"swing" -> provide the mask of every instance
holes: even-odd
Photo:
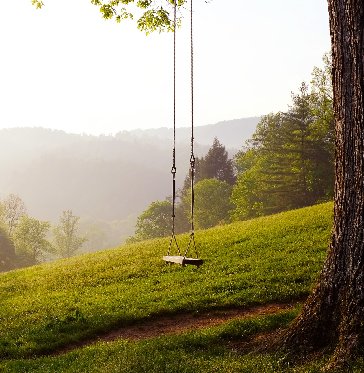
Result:
[[[176,14],[177,4],[176,6],[176,0],[174,2],[174,117],[173,140],[172,167],[171,171],[172,175],[172,235],[169,244],[168,252],[166,256],[163,256],[163,260],[167,263],[173,263],[181,265],[182,267],[186,265],[194,265],[198,267],[203,264],[203,260],[198,258],[198,254],[195,242],[194,233],[194,189],[195,167],[194,144],[194,131],[193,92],[194,94],[193,85],[193,27],[192,17],[193,13],[192,0],[190,13],[191,25],[190,27],[191,31],[191,102],[191,147],[190,168],[191,190],[191,226],[189,240],[187,247],[183,255],[178,244],[175,232],[175,211],[176,189],[176,29],[177,19]],[[187,257],[188,253],[192,246],[195,252],[196,257]],[[171,250],[174,242],[178,255],[171,255]]]

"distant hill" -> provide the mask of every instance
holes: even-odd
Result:
[[[129,218],[133,220],[154,200],[164,200],[171,192],[171,180],[172,130],[164,128],[152,130],[121,132],[114,136],[96,136],[69,134],[65,132],[39,128],[0,129],[0,199],[11,193],[16,193],[23,199],[31,215],[44,220],[56,221],[63,210],[72,209],[75,214],[90,221],[124,221]],[[205,154],[211,145],[214,137],[218,137],[221,143],[232,153],[241,147],[244,142],[254,131],[258,118],[239,119],[196,128],[195,132],[197,157]],[[190,129],[181,127],[178,131],[177,158],[177,183],[181,186],[188,171],[190,151]],[[119,233],[122,238],[133,233],[130,227],[134,225],[127,222],[127,232]]]
[[[253,134],[260,119],[260,117],[249,117],[251,118],[246,118],[223,121],[213,124],[202,126],[197,126],[194,131],[195,139],[198,144],[211,146],[214,138],[217,137],[222,144],[228,149],[233,150],[239,150],[244,144],[245,140],[249,139]],[[138,130],[130,131],[131,136],[146,138],[172,139],[173,129],[167,128],[158,128],[156,129]],[[176,134],[177,142],[182,143],[190,143],[191,131],[190,127],[177,128]]]

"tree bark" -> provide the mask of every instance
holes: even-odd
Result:
[[[327,369],[341,366],[356,355],[363,346],[364,337],[364,133],[364,0],[328,0],[331,40],[332,44],[334,105],[336,140],[334,224],[329,252],[317,285],[305,304],[301,314],[292,325],[284,337],[284,345],[289,349],[300,350],[304,352],[326,348],[332,350],[332,357]]]

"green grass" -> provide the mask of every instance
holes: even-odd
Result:
[[[209,328],[199,332],[192,332],[181,335],[158,338],[136,342],[130,342],[123,340],[110,343],[101,343],[58,357],[40,358],[36,360],[10,361],[3,365],[7,372],[94,372],[159,372],[179,373],[184,372],[237,372],[236,368],[244,366],[250,367],[255,365],[257,358],[250,358],[242,364],[240,355],[231,348],[227,348],[229,342],[239,339],[245,339],[259,332],[273,330],[291,320],[297,312],[287,312],[276,315],[241,321],[235,321],[219,327]]]
[[[288,362],[284,355],[280,354],[257,353],[241,354],[235,342],[245,340],[257,333],[268,332],[274,332],[277,328],[285,326],[298,314],[298,308],[296,310],[263,317],[234,321],[218,327],[209,328],[202,331],[185,333],[181,335],[157,338],[135,342],[124,340],[106,343],[102,342],[69,353],[61,356],[24,360],[7,361],[0,365],[0,372],[13,373],[87,373],[91,372],[108,373],[146,373],[189,373],[208,372],[235,373],[239,372],[254,373],[266,373],[289,372],[305,373],[312,372],[321,373],[321,368],[325,362],[325,358],[295,365]],[[351,368],[350,372],[359,373],[363,371],[364,365],[363,361],[359,360]]]
[[[15,361],[53,351],[57,348],[98,333],[141,320],[167,314],[239,306],[244,306],[296,299],[308,294],[326,255],[332,221],[332,203],[316,206],[197,232],[196,239],[199,251],[205,262],[200,269],[165,265],[161,258],[167,251],[168,239],[152,240],[90,255],[86,255],[0,275],[0,359],[15,359],[0,366],[7,371],[18,364],[24,367],[20,371],[26,371],[27,364],[41,364],[46,361],[47,367],[63,363],[63,371],[77,371],[66,367],[73,359],[80,360],[80,372],[90,370],[82,370],[82,364],[86,364],[89,356],[100,355],[106,362],[96,366],[94,371],[109,371],[102,367],[118,353],[109,351],[114,348],[123,350],[132,365],[134,357],[143,353],[146,365],[152,352],[146,352],[151,344],[165,351],[165,342],[174,346],[179,360],[185,352],[178,347],[184,337],[177,337],[134,343],[122,341],[115,344],[99,345],[69,354],[64,358],[43,359],[28,363]],[[211,364],[217,359],[217,372],[231,352],[219,350],[218,354],[211,353]],[[203,371],[204,352],[196,350],[196,360],[201,360],[201,367],[190,371]],[[165,353],[159,356],[163,365],[169,359]],[[186,244],[187,236],[181,236],[181,245]],[[187,364],[183,369],[170,371],[189,372]],[[198,332],[193,338],[202,338]],[[226,371],[234,371],[228,366]],[[147,371],[159,371],[151,368]]]

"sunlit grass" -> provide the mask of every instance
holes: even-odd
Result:
[[[154,317],[158,315],[234,306],[245,306],[276,301],[287,301],[307,295],[319,271],[326,253],[332,221],[332,204],[325,204],[271,216],[197,232],[196,239],[199,251],[205,262],[201,268],[168,266],[161,259],[168,247],[168,239],[161,239],[123,246],[119,248],[7,273],[0,276],[0,357],[4,359],[15,359],[35,356],[98,333],[142,319]],[[124,349],[131,344],[120,341],[120,348]],[[182,247],[186,242],[187,236],[179,237]],[[91,348],[84,351],[92,355],[95,350]],[[139,346],[148,346],[148,342],[143,342]]]
[[[239,372],[254,373],[269,373],[288,372],[305,373],[312,372],[320,373],[326,358],[320,358],[307,362],[296,362],[288,361],[282,353],[258,353],[253,351],[249,353],[239,350],[238,341],[245,341],[257,334],[264,333],[274,333],[278,328],[286,326],[298,313],[298,309],[273,315],[234,321],[220,326],[174,336],[168,336],[134,342],[123,340],[106,343],[102,342],[59,356],[25,360],[17,360],[4,362],[0,367],[4,372],[13,373],[19,372],[26,373],[87,373],[91,372],[114,373],[191,373],[208,372],[235,373]],[[363,361],[359,360],[351,368],[350,372],[362,372],[364,367]]]
[[[258,332],[268,332],[286,324],[291,320],[297,312],[286,312],[276,315],[241,321],[234,321],[218,327],[209,328],[202,331],[186,333],[182,335],[158,338],[136,342],[121,340],[109,343],[98,343],[92,346],[78,350],[63,356],[42,358],[35,360],[6,362],[3,366],[7,372],[124,372],[142,373],[149,372],[159,373],[164,372],[172,373],[189,372],[240,372],[242,367],[251,368],[261,359],[260,368],[270,363],[270,359],[266,357],[251,357],[243,361],[239,353],[229,346],[229,342],[239,339],[244,340]],[[250,372],[266,372],[266,370],[258,370],[259,364]]]

